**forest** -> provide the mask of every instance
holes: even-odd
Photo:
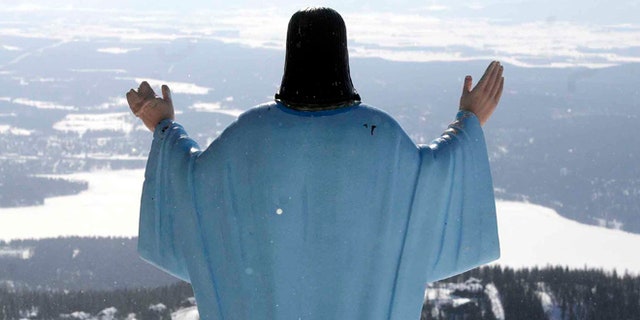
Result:
[[[73,181],[60,178],[44,177],[25,175],[18,172],[7,170],[0,173],[0,208],[5,207],[15,207],[41,205],[44,204],[45,198],[68,195],[72,195],[88,189],[88,183],[85,181]]]
[[[484,289],[489,284],[493,284],[497,290],[503,313],[502,319],[560,319],[564,320],[583,319],[637,319],[640,312],[640,277],[627,274],[620,275],[615,271],[611,273],[596,269],[572,270],[562,267],[529,268],[519,269],[505,268],[498,266],[489,266],[475,269],[463,274],[430,285],[431,289],[450,283],[461,283],[470,279],[479,279]],[[491,306],[487,302],[487,290],[482,290],[478,293],[474,293],[469,290],[459,290],[452,294],[462,297],[471,297],[471,302],[455,306],[447,304],[438,305],[437,301],[425,300],[422,319],[499,319],[490,310]]]
[[[437,299],[425,299],[421,320],[434,319],[560,319],[564,320],[583,319],[636,319],[640,313],[640,277],[595,269],[571,270],[561,267],[514,269],[497,266],[490,266],[475,269],[463,274],[428,285],[427,298],[443,288],[454,288],[446,291],[446,295],[439,294]],[[190,285],[180,282],[171,285],[152,288],[143,288],[108,290],[48,290],[16,289],[6,285],[0,291],[0,319],[148,319],[170,319],[172,312],[195,305]],[[497,288],[497,295],[491,298],[490,287]]]

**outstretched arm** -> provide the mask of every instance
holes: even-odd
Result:
[[[162,98],[157,97],[146,81],[141,83],[137,91],[132,89],[126,95],[131,111],[142,120],[146,127],[154,133],[154,137],[147,162],[140,211],[138,250],[142,258],[175,276],[186,281],[190,281],[184,249],[189,244],[192,228],[185,227],[185,223],[192,217],[194,208],[190,184],[194,159],[199,153],[197,143],[191,139],[180,125],[174,122],[174,112],[170,91],[167,85],[162,85]]]
[[[416,252],[424,251],[425,264],[429,266],[426,271],[427,281],[435,281],[470,269],[498,258],[499,250],[494,194],[484,135],[481,126],[488,120],[498,104],[503,88],[502,66],[495,60],[489,66],[481,79],[472,90],[472,76],[466,77],[460,102],[460,109],[455,120],[443,134],[429,145],[420,147],[421,164],[413,208],[417,214],[412,216],[411,226],[420,241],[413,243]]]
[[[154,91],[146,81],[143,81],[136,92],[133,88],[126,94],[127,100],[131,110],[136,116],[140,118],[148,129],[153,132],[156,126],[162,121],[167,119],[171,120],[175,120],[175,114],[172,102],[171,93],[169,88],[166,84],[162,86],[162,98],[157,97]]]
[[[477,85],[472,90],[472,78],[469,74],[465,78],[462,95],[460,101],[460,110],[469,111],[475,114],[478,118],[481,125],[485,124],[492,114],[497,106],[502,94],[504,84],[503,67],[498,61],[493,61],[488,67]]]

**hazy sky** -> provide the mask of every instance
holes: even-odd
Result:
[[[601,1],[597,2],[540,0],[530,1],[406,1],[374,0],[364,4],[354,1],[317,1],[316,5],[324,5],[336,8],[345,18],[349,34],[351,55],[357,57],[379,57],[391,60],[408,61],[458,61],[500,59],[508,63],[521,66],[570,67],[575,66],[604,67],[631,62],[640,62],[640,26],[636,14],[640,9],[640,1]],[[214,1],[166,1],[142,3],[121,0],[109,1],[24,1],[16,2],[1,0],[0,5],[0,50],[20,48],[20,44],[11,42],[12,35],[24,38],[52,38],[64,41],[72,41],[90,38],[120,38],[123,42],[122,48],[105,48],[112,51],[127,50],[128,41],[168,41],[180,38],[198,39],[206,38],[264,48],[283,50],[288,19],[297,8],[304,7],[309,2],[276,0]]]
[[[332,7],[342,12],[386,11],[419,14],[435,14],[441,17],[484,17],[519,22],[546,20],[569,21],[588,23],[633,23],[638,21],[637,13],[640,12],[640,2],[635,0],[597,1],[567,0],[563,1],[551,0],[490,0],[486,1],[472,0],[435,0],[427,1],[405,0],[374,0],[365,2],[350,0],[291,1],[287,0],[216,0],[212,1],[192,0],[169,1],[85,0],[28,0],[24,1],[2,0],[0,4],[3,8],[0,11],[22,8],[44,7],[49,8],[84,8],[132,10],[142,13],[152,10],[165,10],[177,12],[184,12],[206,10],[227,10],[231,8],[258,9],[275,8],[283,12],[290,13],[299,8],[311,5]]]

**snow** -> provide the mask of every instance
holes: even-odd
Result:
[[[544,291],[537,291],[536,293],[541,302],[544,311],[548,314],[552,309],[554,305],[553,300],[551,296],[548,292]]]
[[[223,108],[221,103],[217,102],[209,102],[211,103],[203,102],[196,102],[188,108],[198,112],[207,112],[224,114],[232,116],[237,117],[244,112],[244,110],[236,109],[229,109]]]
[[[504,202],[499,201],[496,206],[499,213],[498,225],[501,241],[501,258],[495,263],[507,266],[516,267],[524,267],[554,265],[560,265],[572,268],[581,269],[586,266],[590,268],[600,268],[607,270],[627,271],[633,274],[640,274],[640,255],[634,254],[640,246],[640,235],[601,227],[582,224],[562,217],[558,213],[551,209],[537,205],[514,202]]]
[[[164,311],[168,308],[163,304],[161,303],[157,303],[159,304],[151,305],[149,306],[149,310],[154,311],[159,313]]]
[[[86,68],[82,69],[69,69],[73,72],[82,73],[116,73],[118,74],[123,73],[127,73],[128,72],[124,69],[89,69]]]
[[[26,309],[22,310],[19,312],[21,320],[22,319],[33,319],[37,318],[39,311],[38,307],[34,306],[31,306]]]
[[[118,319],[118,310],[114,307],[110,307],[100,311],[99,313],[94,316],[89,313],[82,311],[76,311],[69,314],[61,314],[59,319],[82,320],[114,320]],[[126,319],[135,319],[135,314],[129,314]]]
[[[97,52],[111,54],[125,54],[130,52],[137,51],[141,50],[141,48],[127,48],[113,47],[110,47],[106,48],[101,48],[97,49]]]
[[[16,127],[13,127],[9,125],[4,125],[0,124],[0,135],[6,134],[10,135],[21,136],[29,136],[35,131]]]
[[[472,300],[468,298],[456,298],[452,299],[452,306],[455,308],[459,307],[465,304],[473,302],[472,301]]]
[[[638,23],[614,24],[610,25],[559,19],[554,16],[531,20],[508,19],[489,13],[494,11],[476,3],[466,4],[430,4],[409,12],[392,12],[377,10],[341,11],[347,25],[350,39],[351,57],[373,57],[401,61],[460,61],[498,59],[511,64],[526,67],[549,67],[553,68],[584,67],[594,68],[640,62],[640,58],[629,49],[640,47],[640,27]],[[290,7],[266,3],[258,8],[241,8],[230,10],[199,10],[195,12],[177,11],[173,12],[149,10],[142,19],[134,12],[116,10],[107,15],[87,8],[73,8],[73,14],[62,18],[54,15],[59,24],[46,23],[49,19],[16,26],[5,22],[0,31],[0,37],[35,37],[57,39],[64,41],[75,39],[119,39],[123,43],[146,41],[159,41],[212,39],[254,47],[284,50],[287,23],[292,12]],[[53,8],[36,6],[24,10],[2,9],[17,15],[16,19],[30,15],[39,15]],[[133,49],[115,46],[99,49],[108,54],[124,54]],[[451,13],[466,9],[481,10],[472,17],[456,16]],[[22,49],[2,43],[0,50],[15,50]],[[516,10],[518,4],[506,4],[505,10]],[[633,4],[625,4],[625,8],[632,8]],[[85,23],[98,20],[102,23]],[[165,31],[170,25],[172,32]]]
[[[46,199],[43,206],[38,206],[14,208],[0,208],[0,240],[24,239],[33,238],[38,239],[62,236],[118,236],[129,237],[137,235],[139,204],[144,174],[142,170],[125,170],[121,171],[104,171],[80,173],[59,176],[69,179],[82,180],[89,182],[89,189],[77,195],[50,198]]]
[[[69,314],[61,314],[60,317],[62,319],[70,319],[85,320],[89,320],[93,318],[91,315],[91,314],[81,311],[77,311]]]
[[[158,79],[154,79],[149,77],[137,77],[135,78],[122,78],[122,80],[132,80],[136,82],[135,88],[137,88],[141,82],[146,81],[153,87],[157,95],[161,95],[160,85],[164,84],[168,85],[173,95],[174,94],[185,94],[200,95],[204,95],[208,94],[211,89],[206,87],[200,86],[193,83],[170,81]]]
[[[128,133],[135,129],[135,118],[128,112],[120,112],[116,113],[84,114],[67,114],[64,119],[52,125],[55,130],[66,132],[74,132],[82,135],[89,131],[115,131]]]
[[[23,50],[19,47],[8,45],[2,44],[4,45],[0,45],[0,49],[1,48],[8,51],[19,51]]]
[[[640,235],[596,226],[586,225],[564,218],[551,209],[529,203],[497,201],[499,231],[501,242],[501,258],[495,263],[516,268],[533,266],[560,265],[578,269],[586,267],[640,274],[640,255],[634,254],[640,246]],[[33,238],[37,239],[62,236],[137,236],[139,204],[144,175],[143,170],[121,170],[78,173],[59,176],[67,179],[86,180],[89,184],[89,189],[77,195],[51,198],[46,199],[43,206],[15,208],[0,208],[0,240],[5,240]]]
[[[110,307],[105,309],[104,309],[97,314],[97,319],[102,320],[115,320],[117,319],[116,314],[117,316],[118,310],[114,307]]]
[[[121,96],[117,96],[115,97],[111,97],[110,96],[109,101],[105,102],[93,107],[90,107],[90,109],[101,110],[115,109],[119,109],[123,107],[128,107],[128,103],[125,97]]]
[[[38,108],[39,109],[45,109],[66,110],[73,111],[78,109],[76,107],[72,106],[58,104],[54,102],[44,101],[33,100],[26,98],[15,98],[10,101],[15,104],[19,104]]]
[[[183,308],[176,311],[171,314],[171,319],[174,320],[199,320],[199,316],[198,311],[196,306],[191,306],[193,307]]]
[[[491,303],[491,308],[494,315],[497,320],[505,320],[504,312],[504,308],[503,308],[498,289],[496,287],[493,283],[488,283],[485,287],[484,291]]]
[[[560,21],[550,24],[547,20],[517,23],[479,17],[474,19],[449,17],[443,18],[437,16],[448,12],[445,6],[433,5],[423,8],[424,13],[394,13],[373,11],[343,14],[351,38],[350,55],[354,57],[372,57],[398,61],[458,61],[483,60],[498,57],[505,62],[524,67],[545,67],[562,68],[579,66],[595,68],[640,61],[639,57],[629,54],[615,52],[615,48],[636,46],[640,43],[636,23],[625,29],[615,29],[605,26],[597,26]],[[281,49],[276,44],[283,44],[286,33],[281,26],[286,25],[286,17],[276,11],[254,10],[244,10],[237,12],[225,12],[226,17],[212,18],[212,25],[198,29],[205,37],[219,30],[237,31],[229,36],[214,36],[219,40],[229,43],[238,43],[253,47]],[[584,43],[589,43],[589,49],[597,49],[602,51],[585,50]]]
[[[30,259],[34,254],[34,249],[32,248],[20,248],[4,247],[0,247],[0,258],[12,258],[26,260]]]
[[[469,303],[478,304],[478,297],[485,293],[488,297],[492,305],[492,312],[497,320],[504,320],[502,305],[499,299],[498,292],[494,284],[490,283],[483,287],[481,280],[474,278],[470,278],[463,283],[432,283],[428,285],[425,291],[425,298],[429,300],[433,307],[431,311],[435,318],[443,307],[450,306],[456,308]],[[464,297],[470,295],[472,297]]]
[[[84,159],[107,160],[122,160],[126,161],[137,160],[145,160],[148,158],[145,156],[135,156],[128,154],[103,153],[102,153],[82,153],[78,154],[74,154],[65,156],[69,158],[80,159]]]
[[[535,292],[538,297],[540,301],[545,314],[549,320],[563,320],[562,313],[562,308],[557,304],[556,300],[553,295],[547,287],[546,283],[539,283],[537,288]]]
[[[451,9],[451,7],[443,5],[429,5],[421,9],[428,11],[446,11]]]

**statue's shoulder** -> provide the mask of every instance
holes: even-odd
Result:
[[[394,121],[393,117],[383,110],[365,103],[360,103],[356,111],[360,112],[363,114],[365,114],[378,117],[382,119]]]
[[[272,108],[276,108],[278,103],[274,102],[266,102],[253,107],[252,107],[239,115],[238,120],[243,120],[255,118],[259,118],[261,117],[268,112],[270,112]]]
[[[395,118],[385,111],[376,107],[363,103],[359,105],[358,112],[360,112],[360,117],[370,119],[373,123],[377,123],[380,125],[382,125],[395,128],[395,129],[402,130],[400,125]]]

